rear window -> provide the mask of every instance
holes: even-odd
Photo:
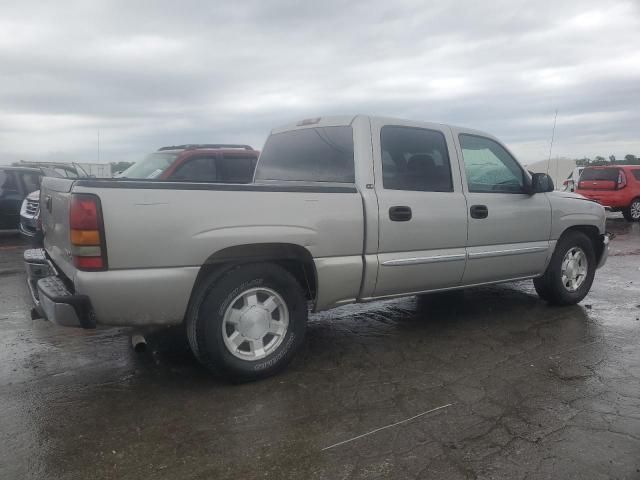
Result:
[[[355,182],[353,134],[351,126],[341,126],[337,127],[323,127],[295,130],[271,135],[265,145],[259,160],[255,176],[256,180],[274,180],[349,183]]]
[[[618,178],[619,172],[618,168],[612,168],[592,169],[586,168],[582,173],[580,177],[581,181],[589,180],[594,181],[611,181],[616,182]]]

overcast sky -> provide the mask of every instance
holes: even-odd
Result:
[[[525,164],[548,157],[554,110],[559,110],[553,156],[640,155],[640,1],[482,1],[438,2],[389,0],[373,2],[233,1],[80,1],[30,2],[23,0],[0,5],[0,164],[22,159],[96,161],[99,130],[101,161],[133,160],[163,145],[196,142],[242,142],[261,147],[271,127],[309,116],[350,113],[368,113],[463,125],[489,131],[504,140]]]

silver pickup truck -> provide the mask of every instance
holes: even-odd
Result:
[[[555,191],[547,174],[529,174],[497,139],[483,132],[439,124],[358,115],[308,119],[272,131],[259,158],[254,183],[241,185],[116,179],[45,179],[42,185],[41,207],[45,249],[24,252],[33,297],[48,320],[62,325],[92,328],[98,324],[139,327],[184,324],[195,356],[209,368],[235,378],[250,379],[267,376],[287,364],[303,340],[308,312],[330,309],[345,304],[532,278],[540,297],[552,304],[566,305],[580,302],[590,290],[596,269],[606,261],[608,246],[603,207],[578,195]]]

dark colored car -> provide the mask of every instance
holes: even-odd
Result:
[[[28,194],[39,189],[41,179],[44,174],[40,168],[7,166],[0,166],[0,229],[18,229],[20,222],[20,212],[23,201]]]
[[[25,197],[20,208],[19,229],[22,237],[28,240],[35,246],[40,246],[42,239],[42,234],[39,222],[39,181],[38,183],[38,189],[31,192]],[[43,163],[33,162],[29,162],[28,166],[39,171],[40,177],[45,176],[64,178],[86,178],[90,176],[78,164],[67,164],[47,162]]]
[[[173,181],[212,182],[221,183],[249,183],[253,180],[253,176],[259,153],[248,145],[224,144],[191,144],[164,147],[148,155],[142,160],[134,164],[117,176],[121,178],[134,179],[151,179]]]

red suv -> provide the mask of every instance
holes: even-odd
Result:
[[[147,156],[142,160],[135,163],[117,176],[118,178],[139,179],[150,179],[174,181],[211,182],[232,183],[252,183],[253,176],[259,153],[248,145],[224,144],[189,144],[163,147]]]
[[[629,221],[640,221],[640,165],[619,165],[615,166],[588,167],[583,170],[575,192],[595,201],[614,211],[622,211],[625,219]]]

